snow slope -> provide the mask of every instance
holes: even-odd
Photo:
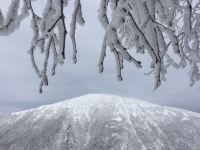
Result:
[[[80,97],[58,103],[37,108],[21,112],[14,113],[6,117],[0,118],[0,150],[200,150],[200,114],[194,113],[189,111],[161,106],[138,100],[109,95],[95,94],[92,94]]]

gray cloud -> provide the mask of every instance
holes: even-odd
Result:
[[[167,82],[162,85],[158,90],[153,91],[154,81],[153,76],[145,76],[144,73],[149,71],[147,65],[141,70],[139,70],[132,64],[125,63],[127,64],[123,73],[124,81],[119,83],[116,79],[116,75],[115,62],[112,55],[109,51],[106,60],[104,74],[99,74],[97,65],[100,52],[102,39],[104,34],[103,30],[99,24],[97,18],[98,3],[94,1],[83,0],[83,10],[87,24],[83,27],[78,27],[77,34],[78,50],[78,64],[73,65],[71,60],[72,52],[72,45],[68,37],[66,50],[67,56],[65,64],[57,69],[57,73],[55,77],[50,78],[50,84],[42,95],[38,93],[39,80],[35,74],[32,68],[28,51],[32,33],[29,27],[30,27],[29,19],[22,23],[21,28],[9,37],[0,37],[0,48],[1,52],[0,59],[0,114],[6,114],[12,112],[26,109],[67,99],[73,97],[89,93],[104,93],[115,94],[129,97],[142,99],[156,103],[166,105],[188,109],[194,111],[200,112],[200,91],[197,86],[193,87],[188,86],[189,82],[187,74],[188,70],[178,71],[171,69],[168,73],[167,78]],[[0,2],[5,11],[9,1],[4,1]],[[147,63],[148,65],[148,57],[141,57]],[[70,13],[71,7],[65,11]],[[68,19],[66,23],[70,23]]]

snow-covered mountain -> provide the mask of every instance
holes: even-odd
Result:
[[[37,108],[21,112],[14,113],[6,117],[0,118],[0,150],[200,150],[200,114],[195,113],[179,109],[165,107],[149,103],[139,100],[125,98],[116,96],[95,94],[92,94],[80,97],[58,103]]]

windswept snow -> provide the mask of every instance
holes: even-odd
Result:
[[[20,112],[15,113],[0,119],[0,150],[65,150],[70,147],[74,150],[155,150],[198,150],[200,146],[200,114],[194,113],[189,111],[161,106],[135,99],[130,99],[112,95],[94,94],[83,96],[68,100],[58,103]]]

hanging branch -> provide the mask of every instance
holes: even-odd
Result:
[[[21,14],[18,13],[19,10],[20,0],[13,0],[10,6],[6,17],[4,17],[0,9],[0,35],[8,35],[12,33],[15,29],[19,27],[20,22],[30,13],[32,18],[31,22],[31,26],[33,31],[33,36],[30,51],[29,51],[31,58],[32,65],[36,73],[41,80],[39,90],[41,94],[43,90],[43,86],[48,86],[48,67],[50,54],[50,50],[52,50],[53,56],[53,62],[51,72],[52,75],[55,75],[57,65],[64,63],[65,55],[65,44],[67,33],[67,29],[66,29],[64,9],[68,4],[68,0],[50,0],[46,1],[46,6],[41,17],[37,15],[32,5],[33,0],[23,0],[23,5],[21,9]],[[76,55],[77,51],[75,38],[76,22],[82,25],[84,24],[84,20],[82,16],[82,11],[81,4],[80,0],[75,0],[75,4],[74,11],[72,19],[71,28],[71,32],[70,36],[74,47],[74,55],[73,57],[75,63],[76,61]],[[44,55],[44,62],[42,66],[36,63],[35,54],[38,48]]]
[[[101,0],[101,3],[99,11],[99,20],[106,32],[103,42],[102,50],[99,63],[99,68],[100,72],[103,72],[103,63],[105,59],[105,55],[106,47],[110,47],[112,51],[115,47],[118,52],[114,51],[115,57],[119,58],[122,57],[125,61],[133,55],[127,51],[132,48],[143,54],[144,54],[146,50],[151,57],[152,61],[150,67],[152,70],[150,74],[154,73],[155,79],[155,89],[161,85],[161,82],[166,80],[167,67],[172,66],[178,68],[185,68],[187,64],[191,65],[191,85],[200,80],[200,76],[198,63],[200,62],[199,47],[200,37],[199,39],[200,16],[199,5],[200,2],[196,2],[188,0],[171,0],[167,1],[161,0],[143,0],[145,1],[137,0]],[[180,63],[176,63],[172,58],[171,50],[181,59]],[[108,21],[108,6],[111,6],[111,19]],[[140,66],[139,61],[135,61],[137,66]],[[122,71],[117,66],[118,74]],[[120,61],[116,61],[118,65]]]
[[[99,72],[103,74],[104,68],[104,62],[108,48],[113,54],[116,61],[117,79],[121,81],[123,79],[122,75],[122,71],[125,61],[132,63],[138,68],[142,68],[142,61],[136,60],[130,49],[133,49],[136,53],[149,55],[151,57],[150,68],[150,74],[154,74],[155,80],[155,89],[159,87],[166,79],[167,69],[170,67],[175,67],[176,69],[185,68],[186,66],[190,66],[190,74],[191,86],[200,80],[200,74],[199,70],[200,56],[200,2],[191,0],[100,0],[100,8],[98,12],[98,17],[101,24],[105,30],[99,62]],[[51,74],[55,75],[57,65],[64,63],[65,55],[65,44],[67,33],[65,13],[64,9],[68,6],[68,0],[47,0],[42,16],[39,17],[32,6],[33,0],[13,0],[5,17],[0,9],[0,35],[5,36],[9,35],[19,28],[21,22],[30,14],[32,19],[31,21],[31,25],[33,32],[33,36],[30,51],[32,65],[36,73],[41,80],[40,85],[40,93],[43,87],[48,85],[48,68],[51,68]],[[72,41],[73,49],[73,63],[77,63],[77,54],[76,31],[77,23],[83,26],[85,22],[82,16],[82,6],[80,0],[74,0],[74,7],[70,27],[70,37]],[[37,49],[39,49],[44,56],[44,61],[42,65],[38,64],[35,58]],[[51,67],[49,64],[49,59],[52,51],[53,57],[53,63]],[[21,12],[18,11],[21,7]]]

